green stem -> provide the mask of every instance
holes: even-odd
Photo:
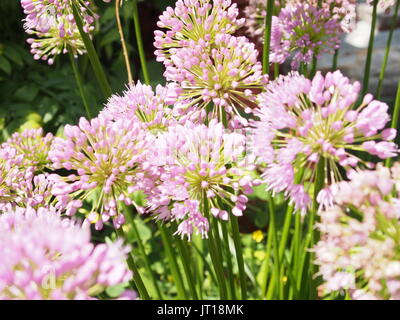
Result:
[[[267,6],[267,10],[265,20],[264,40],[263,51],[263,73],[265,74],[269,73],[269,60],[270,42],[271,36],[272,22],[272,18],[274,3],[275,0],[265,0],[267,1],[266,6]]]
[[[339,53],[339,49],[335,49],[334,55],[333,56],[332,67],[332,71],[335,71],[337,69],[338,63]]]
[[[271,232],[273,233],[272,235],[274,260],[274,264],[275,282],[277,281],[278,289],[279,299],[283,299],[283,290],[281,272],[280,274],[281,266],[281,258],[279,254],[278,242],[277,233],[276,219],[275,214],[275,210],[273,200],[273,199],[268,191],[268,203],[270,215]]]
[[[369,86],[370,75],[373,49],[374,47],[375,31],[377,19],[377,8],[379,0],[374,0],[373,7],[372,20],[370,34],[368,49],[366,61],[365,66],[364,77],[361,97],[362,97],[368,92]]]
[[[315,76],[317,69],[318,60],[316,54],[314,53],[312,61],[311,70],[310,68],[309,78],[311,79]]]
[[[279,71],[280,73],[279,69],[279,65],[278,63],[274,63],[274,79],[277,79],[279,76]]]
[[[141,277],[138,269],[134,260],[134,258],[132,253],[131,251],[128,255],[127,259],[127,263],[130,270],[132,271],[133,275],[133,279],[137,289],[139,292],[140,298],[143,300],[150,300],[150,297],[147,290]],[[122,228],[116,230],[118,235],[122,238],[127,239],[122,229]]]
[[[400,111],[400,81],[399,79],[398,84],[397,93],[395,103],[395,105],[392,118],[391,127],[397,130],[398,130],[397,126],[398,126],[399,115]],[[388,167],[390,167],[391,162],[391,158],[388,158],[387,160],[386,158],[385,165]]]
[[[71,64],[75,77],[77,83],[81,98],[85,108],[88,119],[91,119],[91,114],[89,105],[86,96],[83,86],[82,79],[77,66],[76,63],[75,58],[71,50],[69,48],[68,50]]]
[[[193,299],[198,300],[199,298],[196,290],[196,286],[192,271],[192,266],[191,267],[190,259],[186,244],[184,243],[182,239],[178,238],[175,240],[177,241],[178,249],[182,258],[182,262],[189,287],[189,290],[191,294]],[[196,270],[196,268],[193,269],[194,270]]]
[[[134,24],[138,50],[143,74],[144,80],[146,84],[150,84],[150,79],[147,67],[146,60],[141,31],[139,16],[138,8],[137,4],[137,0],[133,0],[135,1],[132,1],[133,11]]]
[[[155,277],[147,254],[135,222],[132,216],[130,211],[127,206],[124,206],[125,216],[126,219],[129,224],[132,228],[133,233],[138,243],[139,251],[149,275],[153,285],[156,291],[157,297],[158,299],[162,299],[162,294],[159,287]]]
[[[221,259],[223,258],[219,255],[216,242],[213,233],[213,228],[210,228],[208,234],[208,240],[207,238],[209,252],[211,257],[212,263],[215,271],[219,286],[220,296],[221,299],[227,299],[227,291],[224,274],[223,269],[223,265]],[[212,217],[209,211],[209,204],[206,197],[206,194],[204,193],[202,198],[202,211],[205,216],[208,220],[211,225],[212,223]]]
[[[178,299],[187,299],[186,292],[184,288],[184,284],[181,275],[176,259],[176,254],[175,254],[170,240],[172,237],[169,231],[162,223],[158,222],[157,224],[161,235],[162,241],[165,247],[165,250],[167,257],[171,270],[173,278],[177,288],[178,295]]]
[[[236,293],[234,281],[233,268],[232,261],[232,257],[229,244],[229,240],[230,240],[228,231],[227,224],[226,222],[222,222],[221,224],[224,242],[225,255],[227,263],[227,268],[229,284],[229,294],[230,294],[229,298],[234,300],[238,299],[236,297]]]
[[[74,18],[76,22],[78,29],[83,41],[85,46],[91,63],[97,79],[99,84],[101,88],[105,99],[107,99],[111,96],[112,92],[111,88],[106,77],[105,73],[95,49],[92,41],[87,33],[83,29],[83,25],[81,17],[75,3],[74,2],[72,6]]]
[[[394,13],[393,16],[391,25],[391,29],[390,29],[387,41],[385,54],[382,65],[378,84],[377,92],[376,94],[377,100],[379,100],[381,96],[383,84],[383,82],[386,70],[388,60],[394,31],[396,27],[399,8],[400,6],[400,0],[397,0]]]
[[[325,182],[325,172],[326,162],[325,158],[320,158],[317,167],[316,176],[316,180],[314,186],[314,192],[312,205],[312,209],[309,215],[308,235],[310,239],[305,247],[305,250],[309,256],[309,260],[310,281],[311,287],[310,294],[313,299],[316,292],[314,284],[315,283],[314,278],[315,271],[314,260],[314,254],[308,250],[314,247],[316,235],[315,225],[315,221],[317,217],[318,205],[317,198],[320,191],[324,188]]]
[[[238,219],[236,216],[231,215],[230,219],[233,237],[235,248],[236,256],[238,264],[240,282],[241,292],[241,299],[246,301],[247,297],[246,276],[245,271],[243,255],[242,246],[241,244],[239,228]]]
[[[266,254],[262,268],[262,271],[263,277],[261,281],[262,287],[262,292],[263,296],[266,296],[267,292],[267,285],[268,275],[270,271],[269,267],[270,263],[271,250],[272,244],[272,240],[273,230],[271,230],[271,225],[269,222],[268,231],[266,252]]]

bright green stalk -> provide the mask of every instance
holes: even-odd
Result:
[[[274,63],[274,79],[277,79],[279,76],[279,65],[278,63]]]
[[[227,291],[224,274],[223,269],[223,265],[221,259],[223,258],[219,255],[216,242],[214,236],[213,228],[209,229],[207,243],[208,241],[208,247],[212,262],[215,271],[219,286],[220,294],[221,299],[227,299]],[[212,218],[209,211],[208,200],[202,200],[202,205],[203,213],[210,223]],[[206,193],[203,194],[203,199],[206,199]]]
[[[199,295],[199,297],[202,301],[203,284],[204,278],[204,256],[202,253],[204,250],[204,242],[200,235],[194,234],[193,235],[192,245],[196,252],[195,259],[196,259],[197,275],[196,277]],[[210,273],[213,274],[212,270],[210,270]]]
[[[279,299],[283,299],[283,288],[281,279],[282,279],[280,271],[281,271],[281,258],[279,254],[277,231],[274,203],[273,204],[273,199],[270,194],[269,192],[268,194],[268,202],[270,217],[270,221],[271,227],[270,232],[272,232],[272,236],[274,261],[274,273],[275,283],[277,279],[278,291]]]
[[[68,50],[71,64],[75,77],[78,87],[81,97],[83,103],[85,108],[88,119],[91,119],[91,114],[89,105],[86,96],[83,85],[81,76],[76,64],[75,58],[71,50]]]
[[[382,90],[383,82],[386,70],[388,60],[394,31],[396,27],[399,8],[400,6],[400,0],[397,0],[392,20],[391,29],[390,29],[387,41],[385,54],[382,65],[379,79],[377,91],[376,96],[378,100],[380,99]]]
[[[151,299],[145,286],[135,262],[134,259],[132,252],[131,251],[128,255],[127,259],[127,263],[130,270],[132,271],[133,275],[133,279],[140,296],[140,299],[145,300],[149,300]],[[116,230],[118,235],[122,238],[127,239],[126,235],[124,233],[122,228]]]
[[[269,70],[269,60],[270,44],[271,34],[272,22],[272,18],[274,3],[275,0],[265,0],[267,1],[266,6],[267,6],[267,10],[265,20],[264,40],[263,51],[263,74],[267,74]]]
[[[221,225],[223,236],[224,247],[226,260],[227,262],[227,269],[229,284],[229,299],[237,300],[236,294],[236,291],[234,281],[233,269],[231,251],[230,252],[229,240],[230,240],[228,231],[227,224],[226,222],[222,222]]]
[[[195,282],[192,271],[192,267],[190,261],[189,253],[188,253],[186,244],[185,244],[181,238],[176,238],[176,240],[179,252],[182,258],[182,262],[187,280],[189,286],[189,290],[191,294],[193,299],[198,300],[198,294],[197,294]],[[193,268],[194,272],[197,268]]]
[[[325,184],[325,170],[326,162],[325,158],[320,158],[317,167],[316,176],[316,180],[314,186],[314,191],[312,207],[311,211],[309,214],[309,220],[308,231],[309,241],[306,240],[306,245],[304,249],[304,253],[310,249],[314,247],[316,234],[315,227],[315,222],[317,214],[318,209],[318,205],[317,198],[319,193],[323,188]],[[309,266],[308,270],[310,271],[310,283],[313,284],[314,282],[314,255],[312,252],[307,252],[309,259]],[[312,286],[310,293],[314,298],[314,286]],[[299,270],[303,270],[302,268]]]
[[[316,54],[314,53],[312,61],[311,70],[310,68],[309,78],[311,79],[315,76],[317,69],[318,60]]]
[[[338,65],[339,49],[335,49],[334,55],[333,56],[332,67],[332,71],[335,71],[336,70]]]
[[[145,54],[142,37],[140,24],[138,8],[137,4],[137,0],[133,0],[135,1],[132,1],[133,9],[133,13],[135,32],[137,43],[138,50],[143,74],[144,80],[146,84],[150,84],[150,79],[147,67]]]
[[[83,23],[75,4],[73,2],[72,6],[74,18],[83,41],[92,66],[96,77],[103,93],[105,99],[107,99],[112,95],[112,91],[101,64],[98,56],[95,49],[92,41],[87,33],[83,29]]]
[[[364,77],[361,97],[363,97],[368,91],[369,87],[370,71],[371,71],[372,55],[374,46],[375,32],[375,31],[377,19],[377,8],[379,0],[374,0],[373,4],[373,8],[372,19],[370,35],[368,49],[366,61],[365,66]]]
[[[144,263],[146,269],[151,280],[157,295],[157,299],[162,299],[163,297],[155,277],[147,254],[135,222],[128,207],[124,206],[125,215],[124,215],[128,223],[132,228],[133,233],[138,243],[139,251]]]
[[[247,297],[246,275],[245,272],[243,254],[241,241],[240,238],[238,219],[236,216],[231,215],[230,219],[235,249],[239,272],[240,283],[241,291],[241,299],[246,301]]]
[[[271,224],[269,224],[268,231],[267,241],[266,254],[261,270],[263,276],[262,277],[261,281],[262,291],[262,295],[266,297],[267,291],[267,285],[268,275],[270,271],[269,267],[270,263],[271,250],[272,244],[272,236],[273,234],[271,228]]]
[[[162,241],[165,247],[165,250],[167,257],[171,270],[174,281],[176,285],[179,299],[187,299],[186,291],[185,290],[183,281],[176,258],[176,253],[175,255],[171,241],[172,237],[169,231],[162,223],[158,222],[157,224],[161,235]]]
[[[398,85],[396,98],[395,103],[394,111],[392,117],[391,128],[394,128],[398,130],[398,124],[400,109],[400,81],[399,79]],[[388,167],[390,167],[391,162],[391,158],[388,158],[387,160],[386,158],[385,165]]]

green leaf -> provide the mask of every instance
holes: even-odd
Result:
[[[151,239],[151,231],[149,227],[145,224],[143,220],[137,217],[135,219],[135,223],[137,227],[138,231],[139,234],[142,241],[145,242]]]
[[[6,74],[10,75],[11,73],[12,68],[10,63],[5,57],[1,56],[0,57],[0,69],[4,71]]]
[[[116,298],[122,294],[125,290],[127,286],[126,282],[121,284],[118,284],[107,288],[105,291],[109,297],[110,296],[112,298]]]
[[[32,102],[36,97],[38,93],[39,89],[37,86],[33,85],[27,86],[29,85],[26,85],[16,90],[18,91],[16,91],[14,94],[14,98],[19,101],[26,102]]]
[[[13,46],[7,45],[6,45],[4,49],[4,56],[5,56],[19,66],[22,67],[24,63],[23,64],[23,60],[19,52]]]

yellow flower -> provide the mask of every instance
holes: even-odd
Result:
[[[252,233],[252,237],[254,241],[257,241],[255,242],[259,243],[264,239],[264,235],[262,231],[261,230],[257,230]]]

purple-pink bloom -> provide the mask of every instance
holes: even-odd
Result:
[[[187,108],[195,107],[205,113],[207,108],[211,107],[207,113],[208,119],[217,119],[221,121],[228,121],[232,127],[247,125],[247,121],[243,115],[249,113],[255,101],[255,95],[262,91],[268,80],[267,75],[263,75],[261,63],[257,60],[258,54],[254,44],[249,42],[246,37],[236,37],[226,34],[216,34],[214,44],[200,39],[195,45],[177,50],[170,58],[172,62],[166,69],[164,76],[169,80],[174,81],[181,87],[181,93],[178,101]]]
[[[376,170],[350,171],[348,175],[349,181],[342,181],[332,186],[333,200],[333,205],[320,212],[321,222],[317,225],[321,233],[321,238],[314,248],[316,256],[315,262],[319,267],[319,273],[323,278],[324,282],[322,287],[326,292],[337,291],[348,289],[353,299],[400,299],[400,261],[399,250],[400,244],[398,236],[400,229],[399,221],[400,213],[398,174],[400,166],[397,162],[391,170],[379,164]]]
[[[236,3],[232,4],[231,0],[178,0],[175,5],[175,8],[168,7],[160,17],[157,26],[167,30],[163,31],[159,30],[155,31],[155,40],[154,45],[157,49],[155,52],[158,61],[162,62],[166,65],[170,65],[170,56],[175,53],[177,49],[191,46],[201,40],[213,43],[217,34],[232,34],[244,24],[244,19],[238,19],[239,12]]]
[[[143,128],[140,122],[133,119],[122,119],[111,121],[102,115],[89,121],[81,117],[78,126],[66,125],[64,129],[65,138],[55,137],[49,156],[54,169],[63,168],[70,171],[69,176],[59,177],[55,183],[52,191],[61,205],[67,208],[67,214],[72,216],[82,204],[82,200],[90,200],[92,196],[96,196],[92,203],[92,207],[86,218],[90,222],[95,224],[97,229],[101,229],[104,223],[111,219],[116,227],[121,226],[125,220],[123,215],[120,211],[118,203],[122,201],[127,205],[135,205],[138,211],[142,213],[142,209],[129,197],[136,191],[144,191],[152,187],[151,181],[145,177],[141,165],[145,158],[146,151],[152,143],[151,137]]]
[[[124,91],[122,96],[114,95],[110,98],[105,107],[100,114],[105,117],[111,120],[126,119],[135,119],[143,124],[145,128],[154,133],[161,131],[165,131],[169,126],[175,123],[184,123],[187,119],[187,112],[196,117],[195,108],[192,108],[191,112],[188,112],[177,102],[181,89],[171,82],[165,86],[158,85],[154,93],[151,86],[142,84],[139,82],[135,85],[131,85]]]
[[[273,25],[273,35],[271,38],[271,49],[270,62],[282,63],[292,55],[292,68],[297,69],[301,63],[310,63],[314,57],[319,58],[323,53],[332,52],[340,47],[340,37],[343,31],[340,21],[328,10],[302,2],[288,5],[280,11],[278,18]]]
[[[79,32],[73,13],[72,4],[75,4],[80,15],[83,25],[83,30],[90,34],[94,29],[93,22],[99,17],[91,10],[91,1],[81,0],[21,0],[21,5],[26,15],[24,27],[28,34],[37,38],[30,38],[26,41],[31,45],[31,52],[36,60],[47,60],[48,64],[52,65],[56,56],[60,54],[64,54],[71,50],[74,55],[86,53],[84,44]]]
[[[123,246],[122,241],[112,243],[95,245],[90,242],[90,231],[88,227],[83,227],[69,219],[63,219],[53,210],[41,208],[36,211],[30,208],[17,208],[0,215],[0,244],[2,249],[0,253],[0,299],[37,300],[75,300],[92,299],[108,287],[124,283],[130,280],[132,276],[126,265],[125,259],[129,248]]]
[[[208,126],[195,124],[188,122],[184,125],[171,126],[168,131],[158,137],[149,160],[149,166],[153,166],[154,174],[158,176],[156,186],[148,197],[149,212],[153,213],[158,220],[175,220],[179,223],[177,233],[190,239],[193,232],[200,233],[203,237],[207,237],[211,215],[222,220],[228,220],[230,214],[241,216],[246,208],[247,199],[246,194],[252,193],[252,186],[260,182],[251,176],[251,172],[254,168],[253,164],[249,164],[243,157],[245,137],[240,133],[225,132],[224,126],[213,119]]]
[[[354,168],[360,165],[371,166],[359,157],[355,152],[365,152],[384,159],[398,155],[397,146],[391,141],[395,136],[395,129],[383,130],[389,121],[388,106],[384,103],[376,100],[369,94],[365,96],[360,106],[356,106],[359,94],[360,86],[358,82],[352,83],[338,71],[323,76],[318,72],[312,81],[294,72],[286,76],[282,76],[267,85],[266,91],[258,96],[258,108],[253,111],[259,120],[251,122],[252,151],[266,167],[262,175],[270,190],[277,192],[284,192],[294,203],[296,207],[304,212],[311,202],[311,187],[316,180],[317,165],[320,161],[324,161],[325,186],[341,180],[340,168]],[[331,194],[326,189],[319,195],[319,200],[322,205],[329,205],[332,200]],[[388,141],[381,141],[381,139],[391,139]]]

